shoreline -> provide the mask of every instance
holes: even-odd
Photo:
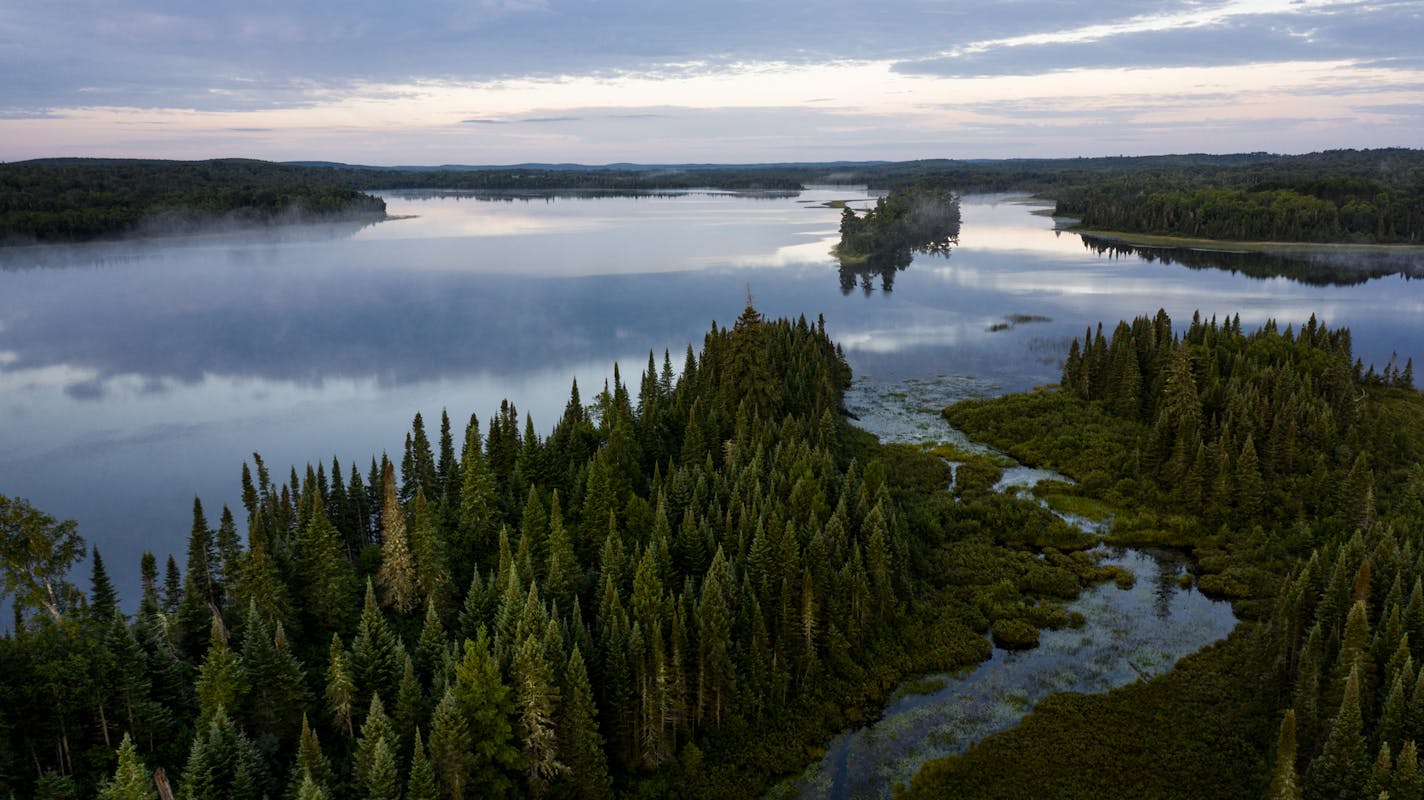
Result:
[[[1237,241],[1115,231],[1104,231],[1068,226],[1058,230],[1138,247],[1225,252],[1249,252],[1307,254],[1315,253],[1338,254],[1413,254],[1424,255],[1424,245],[1327,242]]]

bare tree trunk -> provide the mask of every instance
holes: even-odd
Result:
[[[153,779],[158,791],[161,800],[174,800],[174,795],[164,769],[160,767],[155,770],[153,775]]]

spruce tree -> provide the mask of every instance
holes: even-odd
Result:
[[[612,796],[612,788],[604,746],[597,719],[597,710],[583,657],[578,645],[575,644],[564,673],[564,681],[569,696],[560,704],[558,728],[560,748],[566,768],[564,780],[574,796],[582,798],[606,798]]]
[[[1361,720],[1359,667],[1355,666],[1349,672],[1339,710],[1331,725],[1329,734],[1320,752],[1311,763],[1305,777],[1304,786],[1305,800],[1333,800],[1354,796],[1364,784],[1369,772],[1369,760],[1366,752]]]
[[[455,687],[450,687],[437,705],[433,717],[430,742],[431,758],[445,796],[458,800],[467,796],[475,764],[475,749],[476,741],[469,728],[469,723],[455,695]]]
[[[194,738],[184,771],[180,800],[257,800],[261,797],[262,765],[259,753],[249,740],[230,720],[224,709],[219,708],[208,723]]]
[[[249,690],[248,676],[240,658],[229,649],[219,620],[214,619],[211,624],[211,634],[209,648],[200,667],[196,687],[199,711],[197,730],[205,730],[216,714],[223,709],[241,709]]]
[[[498,664],[483,633],[475,641],[465,640],[462,657],[455,669],[454,695],[470,736],[475,743],[469,779],[471,792],[491,797],[505,796],[515,788],[511,773],[519,763],[520,753],[515,742],[511,720],[514,710],[509,687],[503,682]]]
[[[415,733],[405,800],[439,800],[439,788],[434,768],[426,753],[420,732],[417,728]]]
[[[377,603],[374,587],[368,580],[365,601],[351,650],[352,673],[357,691],[358,708],[365,705],[373,694],[395,697],[405,659],[404,648],[399,639],[390,628]]]
[[[103,800],[156,800],[158,796],[156,789],[149,777],[146,769],[129,734],[126,733],[117,751],[118,761],[114,776],[101,787],[99,797]]]
[[[118,602],[116,592],[104,566],[102,558],[96,544],[92,549],[91,580],[91,588],[89,602],[89,614],[91,619],[102,625],[107,625],[118,609]]]
[[[398,499],[393,465],[387,464],[383,477],[383,484],[381,565],[375,579],[381,591],[382,603],[402,616],[415,609],[418,598],[414,559],[411,554],[404,511]]]
[[[1293,709],[1287,709],[1281,723],[1276,750],[1272,781],[1269,793],[1269,800],[1302,800],[1296,768],[1297,751],[1295,713]]]
[[[546,793],[550,783],[563,771],[564,766],[559,760],[559,745],[554,721],[559,701],[559,690],[551,667],[545,658],[542,643],[534,636],[528,636],[520,645],[514,659],[512,674],[515,685],[515,697],[519,726],[520,744],[527,783],[531,793],[537,796]]]
[[[339,635],[333,634],[329,652],[325,692],[326,707],[331,715],[336,729],[349,737],[354,737],[353,715],[356,699],[356,687],[349,656],[343,646]]]

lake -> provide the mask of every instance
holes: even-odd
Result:
[[[182,563],[194,495],[201,495],[213,525],[223,504],[239,509],[240,465],[258,450],[276,475],[334,457],[364,470],[382,450],[398,456],[413,414],[423,412],[433,432],[444,407],[459,430],[472,411],[483,421],[508,397],[546,433],[561,412],[574,377],[589,399],[619,362],[632,380],[653,352],[671,351],[675,366],[689,344],[697,348],[712,321],[731,324],[751,296],[766,315],[824,315],[827,331],[843,345],[863,393],[901,381],[965,380],[984,393],[1019,390],[1056,380],[1069,340],[1091,325],[1164,309],[1183,327],[1197,308],[1205,315],[1240,313],[1247,328],[1272,317],[1297,324],[1313,313],[1329,324],[1351,326],[1356,352],[1367,362],[1424,358],[1424,288],[1416,256],[1395,267],[1333,265],[1322,280],[1309,270],[1251,266],[1232,253],[1166,261],[1159,254],[1090,247],[1021,200],[997,195],[965,198],[960,243],[948,256],[918,256],[884,292],[882,276],[843,275],[830,255],[841,213],[826,201],[868,199],[864,189],[822,186],[791,197],[702,192],[656,197],[494,199],[431,193],[385,193],[392,220],[367,226],[337,224],[242,234],[0,251],[0,493],[23,497],[59,518],[75,518],[84,537],[100,546],[126,607],[136,603],[139,553],[173,551]]]

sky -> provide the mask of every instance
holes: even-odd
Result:
[[[0,0],[0,161],[66,156],[328,160],[366,164],[705,163],[1134,155],[1189,152],[1308,152],[1333,148],[1424,147],[1424,3],[1419,0],[1145,0],[950,2],[803,0],[433,0],[426,2],[287,0]]]

